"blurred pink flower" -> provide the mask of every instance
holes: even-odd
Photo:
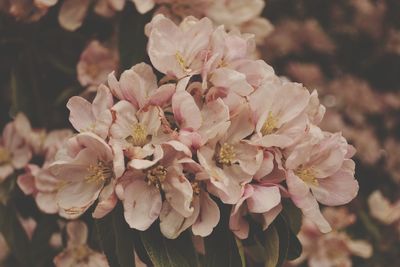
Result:
[[[372,256],[372,246],[367,242],[363,240],[354,240],[341,230],[355,222],[354,221],[350,221],[345,216],[351,216],[354,220],[354,215],[350,214],[345,208],[338,209],[330,208],[326,208],[323,212],[324,216],[328,219],[332,226],[339,227],[330,233],[326,234],[321,234],[317,227],[310,221],[305,218],[300,232],[298,237],[303,247],[302,255],[294,261],[290,262],[290,265],[294,265],[296,266],[307,260],[310,267],[332,266],[351,267],[352,263],[351,257],[352,255],[364,258],[368,258]],[[346,225],[341,222],[342,219],[346,220]]]
[[[68,241],[67,242],[67,247],[59,254],[54,258],[54,263],[56,267],[84,266],[91,267],[108,267],[109,265],[105,256],[101,253],[95,251],[88,247],[86,243],[88,238],[88,230],[86,224],[80,221],[72,221],[67,224],[66,228]]]
[[[394,203],[391,203],[380,191],[376,190],[368,197],[368,203],[371,215],[378,220],[384,224],[389,225],[396,224],[400,231],[400,200],[398,200]]]
[[[90,91],[96,91],[99,85],[107,81],[108,74],[117,69],[118,67],[118,56],[115,50],[103,46],[99,41],[95,40],[89,43],[85,49],[81,54],[80,59],[77,65],[77,71],[78,79],[81,85],[86,88]]]
[[[32,156],[32,152],[22,137],[17,133],[16,126],[15,122],[10,122],[4,127],[2,135],[0,139],[0,183],[4,181],[9,175],[13,173],[15,169],[20,169],[26,166]]]

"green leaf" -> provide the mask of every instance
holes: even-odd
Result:
[[[160,231],[157,223],[154,223],[149,229],[143,232],[140,232],[140,236],[144,246],[152,262],[155,267],[193,267],[198,266],[196,253],[191,238],[190,233],[186,231],[180,235],[177,239],[168,239],[164,237]]]
[[[286,259],[292,260],[300,256],[302,249],[301,244],[294,233],[292,231],[289,224],[285,219],[283,215],[279,214],[273,225],[275,226],[279,236],[279,258],[277,266],[282,266],[282,265]]]
[[[302,213],[300,209],[296,207],[292,201],[284,199],[282,202],[283,206],[282,215],[284,218],[287,223],[288,221],[289,226],[294,234],[298,234],[300,230],[302,223]]]
[[[127,69],[138,63],[145,61],[147,53],[146,51],[147,39],[144,33],[144,29],[146,24],[150,21],[152,17],[151,11],[144,15],[139,13],[134,7],[132,3],[127,5],[122,12],[119,22],[118,29],[118,41],[120,61],[120,69],[123,70]]]
[[[273,267],[277,266],[279,258],[279,238],[278,233],[274,225],[270,225],[266,231],[265,232],[265,251],[266,257],[264,266],[267,267]]]
[[[133,242],[132,231],[124,220],[123,211],[122,205],[119,203],[110,214],[107,215],[103,218],[95,221],[97,231],[99,238],[101,247],[106,255],[108,260],[111,267],[134,267],[135,265],[134,261],[133,246]]]
[[[18,219],[16,214],[16,210],[14,206],[5,206],[0,203],[0,231],[3,235],[9,247],[11,252],[19,264],[24,267],[33,266],[30,264],[31,260],[29,253],[30,247],[29,240],[25,232]]]
[[[219,224],[214,229],[211,235],[204,238],[205,250],[206,254],[205,258],[206,262],[205,266],[208,267],[242,267],[242,262],[237,245],[235,239],[234,235],[229,228],[229,220],[230,212],[228,208],[224,206],[220,205],[221,218]]]
[[[11,176],[7,177],[4,181],[0,183],[0,204],[7,205],[7,204],[16,185],[16,175],[14,174]]]

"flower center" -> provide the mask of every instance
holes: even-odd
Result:
[[[134,146],[139,146],[141,147],[147,144],[148,142],[148,135],[147,130],[145,126],[139,123],[137,123],[133,125],[132,130],[132,134],[126,138],[126,141],[133,145]]]
[[[164,167],[160,165],[157,166],[147,171],[147,175],[146,176],[147,182],[149,185],[153,185],[157,187],[159,190],[162,186],[162,184],[165,180],[167,175],[167,169]]]
[[[94,164],[89,165],[87,169],[88,173],[86,177],[85,176],[85,181],[89,183],[91,182],[102,183],[108,182],[113,176],[113,172],[111,167],[110,164],[107,164],[101,161],[98,161],[98,163],[94,165]]]
[[[81,245],[79,246],[74,248],[73,251],[73,256],[77,262],[81,263],[84,262],[88,262],[91,250],[85,245]]]
[[[10,162],[11,158],[11,156],[8,150],[2,147],[0,147],[0,166],[6,164]]]
[[[319,183],[318,182],[317,178],[315,177],[315,173],[313,169],[311,168],[304,168],[300,167],[295,171],[295,175],[296,175],[300,178],[305,182],[312,185],[318,186]]]
[[[261,129],[261,132],[263,136],[271,134],[277,131],[277,125],[278,121],[276,117],[272,115],[272,112],[269,112],[268,116]]]
[[[191,182],[191,187],[192,185],[193,192],[195,195],[199,195],[200,193],[201,188],[200,187],[200,183],[198,181],[195,181]]]
[[[178,50],[175,55],[175,57],[183,71],[187,72],[191,72],[192,71],[186,64],[185,60],[182,55]]]
[[[219,152],[217,156],[217,162],[223,165],[231,165],[236,156],[236,154],[233,146],[227,143],[224,143],[221,147]]]

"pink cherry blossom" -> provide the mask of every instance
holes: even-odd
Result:
[[[24,140],[17,132],[15,122],[9,122],[5,127],[3,131],[2,135],[0,139],[0,183],[6,179],[9,175],[13,173],[15,169],[20,169],[24,167],[28,163],[32,156],[32,152]]]
[[[159,71],[167,75],[179,79],[186,76],[201,73],[207,53],[210,38],[213,30],[212,23],[209,19],[205,18],[198,20],[192,17],[188,17],[182,21],[178,27],[173,22],[162,15],[156,15],[148,26],[149,39],[148,46],[148,53],[153,66]]]
[[[83,51],[80,57],[80,59],[77,65],[77,70],[78,80],[83,87],[87,87],[88,91],[93,91],[97,90],[98,86],[106,81],[109,73],[117,69],[118,59],[115,51],[102,45],[98,40],[92,40]]]
[[[56,196],[58,204],[63,216],[67,218],[76,218],[85,212],[98,198],[102,191],[107,190],[109,186],[113,187],[113,180],[122,175],[121,167],[113,163],[114,157],[112,148],[102,139],[93,133],[85,132],[77,135],[69,139],[64,149],[60,151],[57,160],[50,165],[50,170],[55,178],[63,182],[63,186],[58,191]],[[108,211],[113,210],[111,206]]]
[[[323,138],[317,144],[303,145],[298,145],[287,158],[285,166],[288,170],[287,178],[286,182],[293,201],[303,212],[305,217],[316,223],[322,232],[328,232],[332,229],[320,213],[317,201],[323,204],[331,206],[342,205],[351,201],[357,194],[359,188],[358,183],[354,178],[354,173],[355,163],[348,157],[352,156],[352,149],[340,134],[334,134],[324,133]]]
[[[84,266],[93,267],[108,267],[109,265],[105,256],[101,253],[97,252],[93,250],[87,245],[88,233],[88,229],[85,223],[78,221],[72,221],[67,224],[66,229],[68,241],[67,242],[67,247],[59,254],[54,258],[54,263],[56,267]]]
[[[112,122],[112,115],[110,110],[113,104],[113,100],[112,95],[109,89],[105,86],[101,85],[98,90],[95,98],[92,104],[85,99],[79,96],[75,96],[70,99],[67,104],[67,107],[70,111],[70,122],[78,132],[92,132],[103,138],[106,138],[108,134],[109,128]]]
[[[207,189],[212,193],[218,196],[224,203],[231,204],[235,204],[239,200],[243,193],[243,185],[251,181],[252,177],[260,167],[262,160],[262,151],[257,147],[251,145],[243,139],[252,134],[254,127],[251,122],[251,116],[250,111],[247,105],[243,105],[237,115],[231,119],[231,123],[225,135],[215,138],[199,149],[197,155],[200,163],[203,167],[210,178],[210,182]]]
[[[158,107],[152,106],[145,110],[138,111],[130,102],[122,100],[115,105],[112,109],[115,113],[116,118],[110,130],[112,142],[117,153],[124,153],[130,160],[128,164],[131,167],[138,169],[144,169],[150,167],[158,162],[163,156],[163,151],[161,147],[161,144],[169,140],[168,133],[164,133],[164,128],[162,127],[163,119],[163,115],[162,110]],[[152,159],[147,158],[152,157]]]
[[[190,150],[182,144],[176,141],[170,141],[163,145],[163,158],[154,166],[143,170],[137,169],[130,169],[122,176],[117,186],[116,191],[118,197],[122,200],[124,207],[124,215],[127,222],[132,228],[144,231],[158,218],[163,207],[161,192],[165,194],[165,201],[183,216],[188,218],[193,212],[193,208],[191,204],[193,196],[193,191],[191,183],[185,177],[183,173],[183,168],[179,161],[185,158],[190,158],[191,154]]]
[[[307,131],[308,125],[307,115],[304,111],[309,103],[310,95],[308,91],[299,84],[288,82],[275,80],[270,83],[265,84],[251,95],[249,99],[251,108],[253,113],[253,119],[256,129],[256,133],[252,138],[252,143],[265,147],[277,147],[284,148],[291,145],[297,140],[301,138]]]

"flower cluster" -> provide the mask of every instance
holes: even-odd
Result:
[[[357,217],[344,207],[339,208],[324,208],[323,213],[334,229],[335,230],[323,236],[310,221],[304,220],[301,230],[299,234],[299,238],[303,246],[303,252],[301,256],[294,261],[290,262],[289,266],[296,266],[307,260],[310,267],[329,266],[342,266],[351,267],[352,265],[351,256],[356,256],[364,258],[368,258],[372,256],[372,247],[367,241],[361,240],[353,240],[349,235],[344,232],[346,228],[355,223]]]
[[[254,48],[254,40],[252,36],[234,31],[226,32],[223,26],[215,27],[209,19],[188,17],[178,26],[162,15],[157,15],[146,28],[149,37],[148,52],[153,67],[165,76],[158,81],[151,65],[140,63],[122,73],[118,81],[113,72],[108,76],[108,86],[101,84],[92,103],[79,96],[72,97],[67,104],[70,114],[70,122],[79,133],[67,141],[50,166],[50,171],[60,184],[56,197],[62,215],[68,218],[77,218],[96,202],[93,217],[99,218],[111,211],[119,200],[123,202],[125,219],[131,228],[145,230],[159,218],[161,231],[167,238],[176,238],[181,232],[190,227],[195,235],[208,236],[218,223],[220,216],[218,201],[232,206],[230,228],[239,238],[246,238],[249,230],[247,215],[254,217],[266,228],[281,211],[281,197],[291,198],[296,206],[325,233],[332,229],[320,212],[318,202],[327,205],[342,205],[353,199],[358,192],[358,184],[354,177],[354,162],[350,159],[354,150],[339,133],[323,132],[317,125],[322,119],[325,109],[319,102],[316,91],[311,93],[300,84],[280,79],[266,62],[249,58]]]

